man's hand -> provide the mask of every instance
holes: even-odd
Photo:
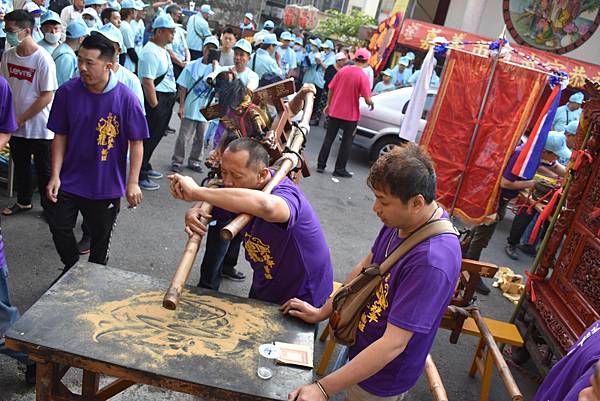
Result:
[[[61,183],[59,178],[57,177],[51,177],[47,186],[46,191],[47,198],[52,202],[55,203],[57,202],[57,197],[58,193]]]
[[[185,217],[185,231],[190,237],[196,234],[202,236],[206,234],[207,230],[207,226],[201,223],[201,217],[209,220],[213,217],[209,214],[207,214],[199,207],[195,206],[187,210]]]
[[[366,103],[369,107],[369,110],[373,111],[372,110],[374,109],[374,105],[373,101],[369,99],[370,100],[366,101]]]
[[[25,120],[22,115],[18,115],[17,117],[16,115],[16,122],[19,128],[23,127]]]
[[[310,384],[298,388],[288,394],[288,401],[326,401],[326,398],[316,384]]]
[[[301,94],[303,94],[312,93],[316,95],[316,88],[314,84],[304,84],[301,88],[299,92]]]
[[[306,302],[296,298],[292,298],[285,303],[279,307],[283,314],[287,314],[291,316],[299,318],[304,321],[308,323],[316,323],[323,320],[327,317],[323,315],[322,310],[313,306]]]
[[[192,178],[187,176],[183,176],[178,174],[173,175],[167,176],[171,182],[170,185],[170,189],[172,196],[178,199],[186,201],[193,201],[198,200],[196,192],[200,188]]]
[[[183,120],[185,113],[185,106],[182,104],[180,104],[178,111],[178,115],[181,120]]]
[[[130,207],[135,207],[139,205],[142,201],[143,197],[142,192],[138,184],[139,183],[129,183],[127,184],[126,193],[126,197]]]
[[[329,105],[326,105],[323,110],[322,113],[327,116],[329,116]]]

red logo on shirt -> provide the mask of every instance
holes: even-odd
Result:
[[[35,69],[12,64],[7,62],[8,67],[9,77],[14,77],[20,80],[24,80],[32,82],[36,71]]]

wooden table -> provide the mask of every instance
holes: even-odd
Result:
[[[106,400],[135,384],[145,384],[195,395],[210,400],[287,400],[288,391],[313,380],[312,370],[276,365],[273,378],[264,381],[256,376],[259,344],[276,341],[307,345],[313,350],[315,327],[280,314],[276,305],[192,287],[186,288],[177,311],[168,311],[161,306],[167,282],[143,275],[105,266],[80,262],[39,299],[6,334],[6,344],[10,349],[27,352],[37,364],[36,400],[79,401],[95,401]],[[83,368],[82,395],[73,393],[60,381],[70,367]],[[100,374],[118,378],[107,386],[99,389]]]

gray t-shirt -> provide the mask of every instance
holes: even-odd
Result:
[[[234,51],[232,50],[228,53],[226,53],[222,51],[221,50],[219,64],[222,66],[230,66],[234,65]]]

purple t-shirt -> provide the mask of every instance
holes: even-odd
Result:
[[[431,348],[442,317],[451,299],[460,271],[462,258],[458,237],[450,234],[443,234],[431,238],[419,244],[401,258],[386,274],[375,294],[363,310],[357,332],[356,342],[349,350],[350,360],[384,335],[388,323],[413,333],[404,351],[378,372],[358,385],[365,390],[377,396],[384,397],[399,395],[413,387],[423,372],[426,358]],[[381,263],[386,259],[385,254],[391,254],[403,240],[397,234],[397,229],[383,226],[371,250],[373,255],[372,263]]]
[[[13,108],[12,93],[6,80],[0,76],[0,133],[8,134],[16,131],[18,127],[16,122],[15,113]],[[4,253],[4,245],[1,231],[0,234],[0,270],[6,266],[6,261]]]
[[[590,378],[593,373],[593,366],[600,358],[600,321],[595,321],[579,338],[576,343],[570,350],[550,371],[539,388],[532,401],[577,401],[579,393],[585,388],[590,386]]]
[[[291,298],[296,297],[318,307],[324,304],[333,289],[333,270],[329,250],[321,226],[312,207],[298,186],[287,177],[273,189],[272,194],[282,198],[288,205],[290,212],[289,220],[286,224],[271,223],[257,217],[238,235],[242,236],[245,255],[253,270],[253,278],[251,292],[256,299],[274,303],[282,304]],[[212,215],[219,220],[229,220],[233,214],[216,209]]]
[[[146,120],[138,98],[123,84],[119,82],[111,89],[101,94],[96,94],[87,90],[79,78],[74,78],[61,85],[55,95],[47,126],[58,135],[67,135],[67,147],[60,175],[61,183],[61,190],[89,199],[107,199],[120,198],[125,193],[128,141],[146,140],[149,136]]]

